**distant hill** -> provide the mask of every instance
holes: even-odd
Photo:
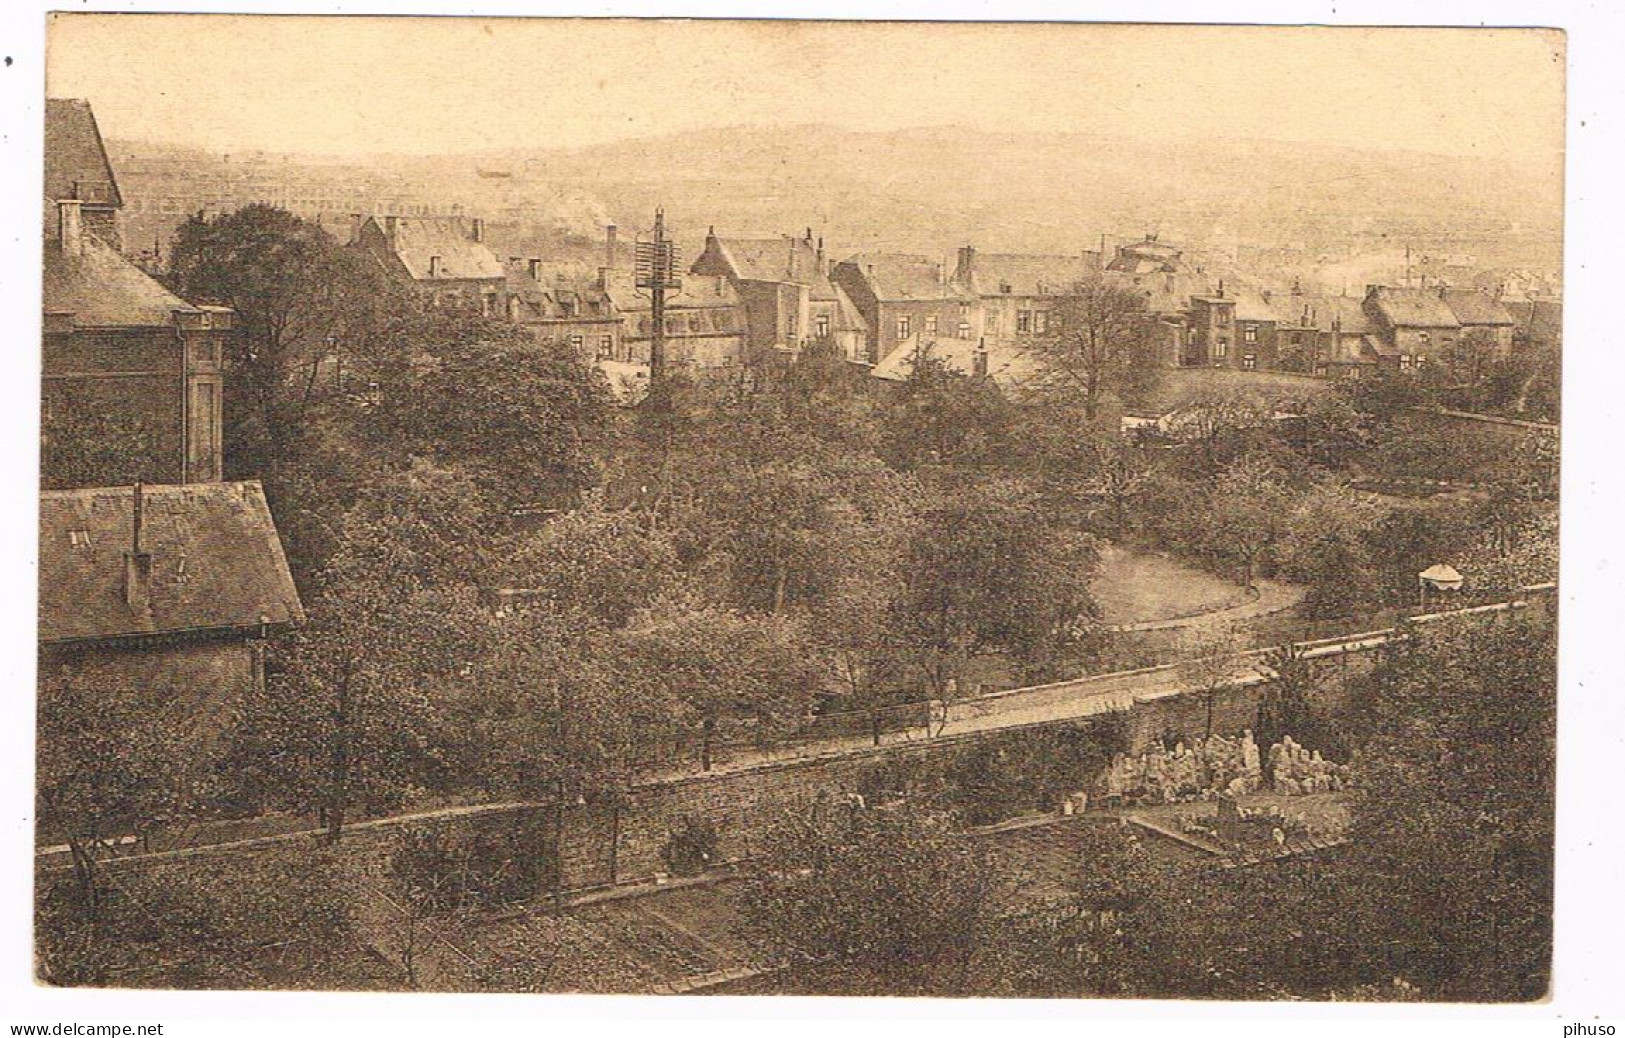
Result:
[[[679,240],[696,244],[710,226],[729,234],[794,233],[811,226],[837,256],[862,250],[891,249],[943,254],[966,242],[991,251],[1075,252],[1152,231],[1215,256],[1234,255],[1248,246],[1285,249],[1308,263],[1403,247],[1474,254],[1483,265],[1556,268],[1560,261],[1562,180],[1550,165],[1235,139],[1177,142],[1067,134],[999,134],[948,126],[873,133],[813,125],[714,129],[579,148],[526,148],[474,154],[336,160],[286,156],[260,157],[264,164],[329,177],[357,167],[428,200],[496,217],[517,213],[574,235],[596,238],[607,220],[630,234],[647,227],[658,204]],[[153,146],[115,143],[115,152],[138,148],[150,163]]]

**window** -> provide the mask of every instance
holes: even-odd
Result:
[[[819,314],[815,319],[815,334],[820,338],[827,338],[830,333],[830,317],[826,314]]]
[[[1430,341],[1430,336],[1428,332],[1418,332],[1418,340],[1421,345],[1428,345]]]
[[[1256,358],[1254,354],[1249,353],[1242,356],[1242,369],[1250,371],[1256,369]]]
[[[1216,358],[1223,358],[1227,357],[1228,351],[1228,339],[1220,336],[1215,342],[1213,349],[1213,356]]]
[[[570,343],[571,347],[578,350],[582,348],[584,343],[584,337],[579,334],[570,336]]]
[[[646,317],[639,317],[637,324],[638,330],[641,335],[647,335],[650,331],[650,318]]]
[[[1401,354],[1399,358],[1399,368],[1402,370],[1411,370],[1413,360],[1411,354]]]
[[[689,332],[694,333],[701,331],[701,321],[699,315],[695,314],[688,317],[688,328]]]
[[[924,330],[926,334],[936,334],[939,328],[937,315],[929,315],[925,317],[924,326]]]
[[[1257,343],[1257,326],[1248,323],[1243,330],[1243,337],[1245,342],[1250,343]]]
[[[1228,326],[1230,323],[1230,312],[1228,308],[1220,306],[1216,310],[1216,321],[1221,326]]]
[[[611,334],[600,337],[598,353],[598,359],[603,360],[610,360],[614,359],[614,338]]]
[[[898,316],[896,323],[896,337],[899,339],[908,339],[911,335],[911,315],[904,314]]]
[[[1035,311],[1033,315],[1033,332],[1036,334],[1045,334],[1049,329],[1049,318],[1050,316],[1048,311]]]
[[[797,314],[791,311],[786,318],[786,337],[793,340],[797,334]]]
[[[984,321],[985,332],[990,335],[997,334],[999,322],[999,315],[997,311],[991,311],[986,314]]]
[[[1017,312],[1017,334],[1023,334],[1030,333],[1032,325],[1032,311],[1022,310]]]
[[[957,332],[957,337],[962,340],[969,340],[971,337],[971,327],[968,322],[962,321],[958,323]]]

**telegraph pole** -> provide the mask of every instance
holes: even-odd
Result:
[[[650,392],[655,394],[663,384],[666,367],[665,344],[665,294],[668,289],[676,289],[681,286],[675,275],[677,256],[675,244],[665,238],[663,209],[657,207],[652,241],[637,242],[635,254],[637,287],[650,291],[651,307],[650,373]]]

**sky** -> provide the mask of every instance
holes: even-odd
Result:
[[[214,151],[262,150],[338,155],[455,153],[515,147],[571,147],[705,127],[826,123],[860,131],[949,124],[988,130],[1085,133],[1190,140],[1213,135],[1505,158],[1554,159],[1563,150],[1563,35],[1547,30],[1413,29],[770,21],[675,21],[217,15],[57,14],[47,29],[47,94],[91,99],[105,136],[199,146]]]

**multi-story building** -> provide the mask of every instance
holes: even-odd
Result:
[[[48,99],[46,103],[44,192],[47,201],[78,201],[82,227],[116,250],[121,244],[116,216],[124,203],[92,109],[88,101],[76,99]]]
[[[1511,356],[1516,320],[1490,293],[1479,290],[1443,288],[1439,294],[1459,323],[1462,337],[1478,331],[1491,342],[1491,356],[1485,359],[1505,360]]]
[[[977,338],[985,340],[989,351],[1016,347],[1050,333],[1052,317],[1064,306],[1063,299],[1080,285],[1100,275],[1100,254],[1087,251],[1078,256],[1006,254],[983,254],[970,245],[959,248],[952,282],[979,303],[980,327],[976,329]]]
[[[876,366],[900,351],[912,352],[929,342],[948,340],[973,341],[982,331],[979,301],[962,285],[949,278],[942,262],[916,254],[860,254],[835,265],[831,278],[860,312],[867,330],[860,350],[845,356],[855,363]]]
[[[230,309],[189,305],[121,256],[107,238],[117,239],[118,189],[109,178],[96,218],[86,222],[83,183],[110,173],[88,105],[54,102],[48,106],[42,396],[49,442],[45,454],[97,455],[110,418],[142,433],[125,444],[132,456],[117,458],[119,486],[104,486],[96,471],[79,468],[66,480],[46,469],[41,497],[38,637],[42,711],[52,709],[49,686],[58,681],[83,681],[94,696],[119,697],[152,725],[196,736],[196,746],[176,768],[203,767],[207,748],[264,680],[260,644],[270,632],[303,618],[302,610],[264,494],[258,482],[222,482],[221,432],[222,340],[232,332]],[[68,140],[62,154],[49,148]]]
[[[1273,370],[1279,367],[1278,327],[1282,321],[1269,293],[1254,290],[1228,291],[1221,280],[1214,295],[1193,295],[1189,301],[1188,320],[1190,335],[1186,355],[1187,364],[1244,370]]]
[[[603,272],[588,276],[573,265],[548,263],[536,258],[525,260],[510,258],[506,268],[506,282],[501,309],[506,319],[524,328],[538,341],[568,345],[587,361],[629,361],[624,335],[623,319],[605,288]]]
[[[69,441],[85,431],[74,424],[97,421],[104,432],[113,425],[125,433],[136,454],[42,474],[44,485],[57,488],[139,479],[163,483],[207,482],[222,479],[222,346],[232,327],[233,312],[221,306],[194,305],[176,296],[121,255],[116,246],[121,196],[88,103],[53,99],[47,104],[45,202],[42,267],[43,294],[42,403],[46,436]],[[63,452],[53,448],[73,445],[47,440],[46,461],[70,453],[87,457],[95,451]]]
[[[810,228],[803,237],[786,236],[764,239],[721,238],[712,230],[707,236],[704,249],[691,266],[691,275],[726,278],[734,289],[743,312],[748,364],[759,365],[796,356],[803,347],[815,341],[828,341],[845,356],[854,356],[864,349],[865,328],[857,308],[840,288],[831,282],[821,239],[814,240]]]
[[[508,276],[502,264],[484,243],[484,223],[480,218],[444,217],[354,216],[351,245],[369,254],[388,275],[410,285],[436,305],[475,305],[488,317],[501,317]]]
[[[1362,304],[1375,329],[1374,342],[1380,366],[1405,371],[1442,361],[1461,333],[1461,323],[1437,291],[1431,289],[1369,285]]]

